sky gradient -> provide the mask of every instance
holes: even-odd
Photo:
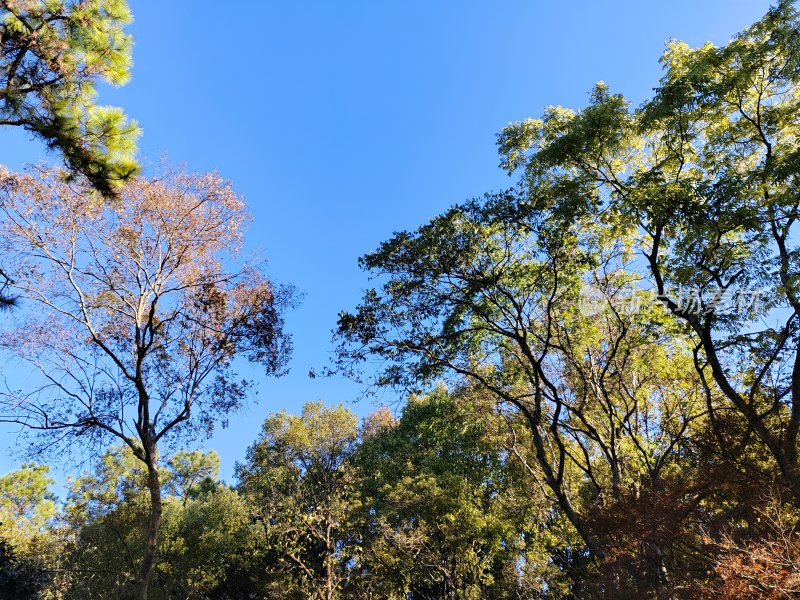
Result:
[[[142,126],[141,157],[148,170],[164,156],[195,171],[219,170],[247,200],[254,220],[246,236],[248,252],[263,252],[269,260],[268,272],[276,281],[291,283],[304,293],[302,306],[287,316],[295,347],[290,376],[267,381],[254,370],[259,398],[204,445],[221,453],[223,477],[230,480],[234,464],[257,435],[266,413],[283,409],[296,412],[308,399],[347,403],[362,416],[375,408],[368,400],[350,404],[361,392],[355,384],[337,379],[308,379],[308,370],[325,366],[331,349],[330,334],[340,310],[353,307],[369,283],[356,261],[396,231],[415,228],[454,203],[512,184],[499,168],[494,136],[506,123],[539,115],[548,104],[582,107],[594,82],[603,80],[638,106],[658,83],[663,42],[674,37],[697,46],[709,40],[719,45],[765,12],[770,3],[762,0],[582,1],[553,3],[537,1],[327,2],[233,0],[224,3],[130,0],[136,21],[129,29],[136,39],[131,83],[119,89],[101,88],[101,102],[121,106]],[[19,131],[0,130],[0,161],[12,167],[49,158],[40,144]],[[19,463],[9,455],[16,437],[8,427],[0,433],[0,474]]]

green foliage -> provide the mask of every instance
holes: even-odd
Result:
[[[531,490],[530,483],[518,462],[510,458],[505,448],[506,424],[494,415],[492,405],[466,390],[451,394],[441,387],[430,395],[411,398],[396,425],[384,428],[365,439],[357,452],[364,531],[360,536],[364,544],[360,562],[362,586],[375,589],[382,598],[498,598],[537,597],[549,590],[552,595],[564,583],[549,553],[551,540],[539,533],[539,524],[548,520],[549,501]]]
[[[86,472],[72,481],[64,510],[62,523],[67,532],[64,566],[75,571],[69,579],[66,598],[121,598],[129,592],[144,548],[143,529],[147,521],[149,506],[146,488],[146,473],[142,464],[127,447],[112,447],[98,460],[93,472]]]
[[[357,504],[353,503],[353,469],[350,463],[357,439],[358,425],[355,415],[343,406],[327,407],[319,401],[305,404],[301,415],[273,414],[265,421],[261,436],[248,451],[246,463],[238,466],[239,490],[253,508],[255,516],[262,529],[257,544],[272,580],[292,583],[299,596],[331,600],[337,597],[348,576],[346,566],[354,558],[355,548],[346,543],[347,529]]]
[[[216,483],[212,486],[207,485],[205,491],[196,493],[189,500],[183,499],[181,503],[172,500],[167,503],[160,562],[156,568],[154,597],[166,597],[228,598],[245,597],[254,590],[247,587],[247,582],[240,570],[253,564],[252,553],[256,547],[253,539],[255,534],[249,507],[236,491],[220,483]],[[241,594],[237,596],[237,587]]]
[[[154,598],[195,597],[216,597],[211,593],[224,581],[229,568],[244,561],[239,554],[247,552],[251,524],[249,511],[235,491],[217,481],[219,458],[214,452],[177,452],[165,462],[171,467],[164,474],[164,489],[174,492],[164,497],[163,533],[159,546],[160,561],[157,565],[149,597]],[[130,593],[144,545],[142,529],[147,520],[149,508],[145,469],[127,447],[111,448],[99,461],[92,473],[86,473],[72,482],[62,521],[67,540],[67,551],[63,565],[73,573],[64,585],[66,598],[94,599],[123,598]]]
[[[691,597],[698,590],[677,582],[689,572],[699,573],[708,557],[684,547],[719,526],[715,510],[730,509],[754,480],[764,487],[778,485],[781,502],[800,506],[800,249],[797,245],[799,209],[800,20],[793,1],[784,1],[722,48],[669,43],[663,59],[665,74],[653,98],[637,109],[598,82],[585,109],[548,108],[541,117],[510,125],[498,136],[503,167],[520,176],[515,188],[456,206],[414,231],[397,234],[360,262],[382,285],[367,291],[356,310],[339,315],[336,371],[363,380],[361,365],[376,358],[381,368],[366,375],[371,384],[423,390],[443,378],[458,385],[466,379],[525,431],[515,452],[542,483],[581,540],[584,549],[570,547],[574,593],[647,597],[672,584],[671,593]],[[600,295],[599,306],[582,305],[587,284]],[[730,497],[710,492],[712,478],[721,476]],[[630,517],[628,532],[618,529],[610,515]],[[671,504],[671,510],[657,512],[658,499]]]
[[[592,226],[627,235],[627,244],[645,258],[637,263],[620,255],[605,270],[634,270],[664,301],[674,326],[682,328],[697,347],[696,366],[708,403],[709,417],[720,441],[725,435],[726,412],[732,408],[742,428],[755,433],[755,442],[774,459],[773,468],[800,503],[800,465],[798,461],[800,422],[800,371],[784,367],[798,362],[798,302],[797,181],[800,165],[797,145],[799,101],[800,22],[793,2],[784,1],[724,47],[706,45],[695,50],[680,42],[670,42],[662,60],[666,71],[654,98],[636,110],[630,110],[620,96],[611,95],[600,85],[589,107],[553,124],[548,118],[511,125],[500,135],[500,146],[508,169],[523,169],[524,188],[529,195],[551,194],[554,207],[581,205],[572,189],[591,187],[597,190],[597,204],[574,212],[576,227]],[[757,297],[730,310],[719,310],[718,301],[743,292]],[[679,297],[681,290],[696,294],[696,311]]]
[[[220,460],[219,456],[214,452],[205,453],[196,450],[194,451],[179,451],[170,457],[169,462],[171,473],[171,477],[168,484],[173,491],[174,495],[181,497],[185,501],[213,488],[218,477]]]
[[[123,31],[132,18],[126,0],[89,0],[51,1],[3,0],[0,4],[0,125],[20,126],[33,133],[62,154],[71,168],[87,177],[96,188],[106,195],[113,195],[117,184],[132,177],[139,168],[134,158],[135,141],[139,134],[136,124],[128,120],[119,108],[96,105],[96,86],[100,81],[119,86],[127,81],[131,64],[131,38]]]
[[[54,480],[48,476],[49,466],[32,464],[23,464],[21,468],[0,478],[0,537],[10,543],[13,548],[24,553],[30,550],[57,512],[56,499],[50,490]]]

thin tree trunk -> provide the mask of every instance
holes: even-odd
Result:
[[[537,461],[543,471],[545,482],[554,494],[559,505],[568,519],[584,542],[593,560],[603,559],[604,555],[602,550],[596,541],[583,520],[577,513],[563,487],[563,482],[559,480],[547,456],[547,450],[539,429],[539,409],[535,415],[522,404],[516,403],[528,422]]]
[[[334,566],[335,544],[332,539],[332,523],[331,506],[333,501],[331,492],[329,491],[327,501],[328,505],[326,513],[326,556],[325,560],[326,568],[326,600],[334,600],[336,587],[335,579]]]
[[[158,535],[162,513],[162,504],[160,478],[154,451],[147,462],[148,475],[147,485],[150,496],[150,514],[144,553],[136,586],[135,600],[147,600],[149,583],[153,568],[157,547]]]

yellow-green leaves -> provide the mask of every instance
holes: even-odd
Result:
[[[32,464],[22,464],[20,469],[0,477],[0,537],[8,541],[17,549],[24,553],[28,551],[38,536],[43,535],[45,526],[56,515],[57,509],[54,496],[49,488],[54,482],[49,475],[49,466]]]
[[[3,40],[0,61],[0,124],[24,127],[38,136],[50,147],[59,151],[71,169],[86,176],[99,191],[108,196],[114,195],[120,183],[128,179],[138,171],[135,142],[140,132],[135,122],[129,120],[120,109],[97,106],[95,87],[101,80],[114,85],[124,84],[129,79],[132,39],[123,30],[132,18],[125,0],[74,0],[69,2],[4,0],[0,4],[0,32]]]

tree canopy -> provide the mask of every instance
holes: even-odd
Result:
[[[598,526],[602,514],[642,500],[644,490],[660,493],[678,471],[698,460],[729,460],[742,475],[775,486],[794,508],[800,506],[798,452],[800,421],[796,234],[797,210],[798,16],[792,2],[782,2],[725,46],[695,48],[671,41],[663,57],[665,74],[653,98],[636,109],[601,82],[594,87],[589,105],[579,111],[551,106],[542,117],[508,125],[497,138],[504,168],[520,177],[514,188],[454,207],[417,230],[397,234],[360,262],[382,285],[368,291],[355,311],[341,313],[336,336],[340,343],[335,370],[361,379],[363,362],[377,357],[383,367],[366,375],[373,385],[419,390],[440,379],[467,380],[522,417],[538,472],[597,565],[619,550]],[[631,585],[641,594],[664,583],[683,567],[665,565],[665,542],[644,543]],[[624,590],[619,571],[610,589]]]

